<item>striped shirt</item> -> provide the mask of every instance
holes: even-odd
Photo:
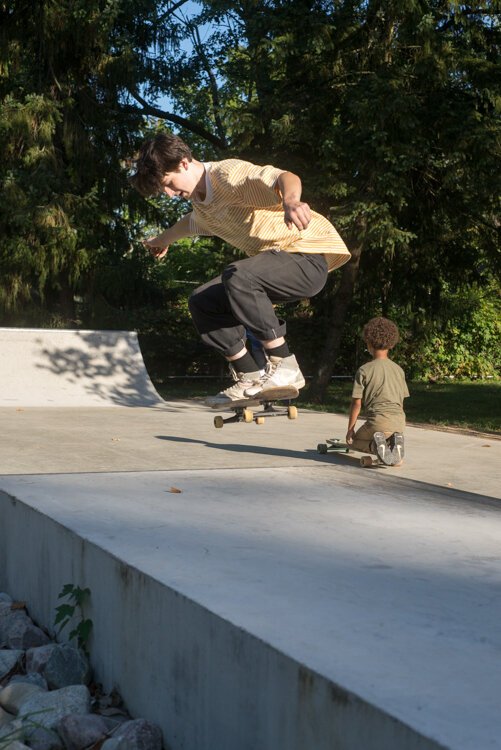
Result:
[[[284,214],[277,179],[285,171],[269,166],[259,166],[237,159],[229,159],[206,164],[206,195],[203,201],[192,201],[192,211],[190,215],[190,235],[217,236],[252,257],[265,250],[278,249],[288,252],[321,253],[325,255],[330,271],[349,261],[350,254],[334,226],[323,216],[313,211],[307,229],[299,230],[294,226],[289,230],[284,221]]]

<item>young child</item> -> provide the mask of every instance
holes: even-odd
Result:
[[[399,334],[397,326],[387,318],[377,317],[368,321],[363,330],[363,338],[373,359],[359,368],[355,375],[346,441],[355,451],[376,453],[386,465],[397,465],[402,462],[404,455],[404,443],[403,432],[405,424],[405,414],[403,410],[403,401],[409,394],[403,370],[388,357],[388,352],[399,342]],[[355,426],[363,405],[366,421],[355,433]]]
[[[192,209],[175,224],[143,243],[155,258],[163,258],[171,243],[188,236],[217,236],[243,251],[248,257],[231,263],[221,275],[196,289],[190,297],[189,306],[193,321],[203,341],[223,355],[228,361],[234,384],[207,400],[208,405],[217,407],[279,387],[293,385],[299,389],[305,385],[305,380],[285,340],[286,324],[275,314],[274,303],[294,301],[317,294],[325,285],[329,271],[344,264],[351,256],[333,225],[301,200],[302,183],[296,174],[270,166],[259,166],[235,158],[206,163],[194,159],[188,146],[178,136],[163,132],[143,144],[136,160],[136,172],[131,179],[132,184],[144,197],[164,192],[170,197],[180,197],[191,201]],[[266,351],[266,368],[261,369],[246,345],[246,331],[250,331]]]

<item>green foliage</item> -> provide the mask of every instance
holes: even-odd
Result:
[[[453,2],[319,2],[304,0],[292,4],[269,0],[245,4],[222,1],[201,3],[202,14],[191,18],[187,27],[211,21],[203,55],[196,44],[185,64],[206,86],[182,88],[182,108],[199,116],[204,111],[214,126],[213,107],[217,102],[226,137],[234,151],[261,163],[270,162],[298,172],[303,179],[305,198],[336,224],[350,246],[362,251],[357,285],[341,304],[336,304],[339,284],[330,282],[327,292],[307,305],[298,305],[289,321],[289,338],[314,372],[318,367],[322,343],[336,322],[332,317],[334,309],[346,316],[340,352],[328,352],[330,370],[349,369],[359,357],[358,332],[369,315],[395,313],[424,351],[413,359],[413,371],[425,374],[424,364],[430,353],[424,330],[436,339],[437,325],[450,367],[459,373],[491,372],[495,365],[491,351],[473,358],[474,340],[464,342],[453,366],[454,337],[440,330],[441,307],[445,321],[449,303],[447,289],[490,284],[499,269],[499,205],[501,174],[495,165],[499,157],[501,100],[499,58],[501,35],[497,2],[487,2],[481,10]],[[216,93],[206,70],[209,57],[217,85]]]
[[[453,291],[447,288],[442,293],[440,311],[433,321],[420,328],[415,326],[415,340],[411,332],[399,350],[399,354],[410,376],[425,379],[462,378],[467,379],[492,377],[497,378],[501,372],[501,301],[495,288],[492,284],[490,288],[484,289],[474,286]]]
[[[404,369],[409,379],[418,380],[453,378],[461,379],[486,378],[499,379],[501,371],[501,351],[499,345],[501,338],[501,301],[496,282],[492,280],[484,286],[475,284],[453,287],[444,282],[429,310],[404,304],[392,304],[383,309],[380,297],[364,287],[356,293],[344,331],[334,375],[352,375],[368,357],[361,335],[364,324],[373,316],[383,314],[395,321],[401,333],[401,341],[391,355]],[[314,321],[304,326],[303,337],[297,351],[301,353],[312,351],[313,343],[308,334],[314,323],[322,325],[322,318],[315,317]],[[296,326],[292,320],[291,334],[295,336]]]
[[[150,46],[164,51],[174,33],[167,22],[160,30],[150,24],[162,10],[162,4],[149,0],[139,0],[102,3],[97,0],[66,4],[41,1],[28,13],[22,3],[8,3],[0,8],[0,187],[3,197],[0,209],[0,311],[17,310],[26,305],[61,313],[71,325],[75,324],[74,294],[90,295],[104,254],[127,259],[132,239],[140,233],[145,221],[155,220],[157,209],[131,194],[123,167],[140,135],[141,116],[125,101],[146,76]]]
[[[368,316],[379,314],[393,316],[407,336],[397,353],[416,377],[493,375],[499,365],[495,347],[499,261],[499,228],[501,101],[499,1],[486,0],[481,9],[451,0],[389,1],[257,0],[251,3],[216,0],[188,4],[154,0],[60,3],[40,0],[29,14],[19,2],[0,6],[0,310],[4,323],[137,328],[154,374],[215,371],[220,361],[201,346],[189,319],[186,300],[194,286],[217,274],[234,254],[219,241],[207,237],[178,244],[161,264],[154,264],[138,240],[175,220],[187,207],[160,199],[144,201],[127,188],[127,161],[145,135],[165,126],[153,104],[173,108],[168,118],[204,160],[231,154],[297,171],[302,177],[305,199],[338,227],[351,249],[360,253],[360,266],[348,294],[339,292],[341,272],[333,274],[323,295],[287,309],[289,339],[310,372],[352,373],[364,354],[358,334]],[[322,353],[322,345],[341,319],[343,330],[340,348]]]
[[[17,726],[9,731],[6,731],[8,727],[4,724],[2,728],[2,735],[0,738],[0,750],[7,750],[17,742],[23,744],[28,741],[34,730],[39,729],[43,729],[44,733],[48,733],[53,735],[54,741],[57,741],[59,736],[53,729],[49,729],[36,718],[51,712],[53,709],[47,708],[25,714],[23,717],[21,726]]]
[[[76,639],[78,647],[86,651],[93,624],[92,620],[84,617],[84,607],[85,603],[90,597],[91,593],[89,588],[81,588],[68,582],[63,588],[57,599],[62,599],[67,598],[67,602],[62,604],[55,608],[57,613],[54,622],[54,626],[60,625],[57,632],[58,636],[64,628],[71,622],[76,615],[80,616],[78,621],[69,634],[69,640]]]

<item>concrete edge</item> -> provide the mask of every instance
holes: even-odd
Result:
[[[443,746],[314,671],[261,640],[110,553],[11,494],[0,490],[0,586],[15,598],[24,600],[37,623],[51,632],[51,618],[59,593],[66,582],[91,588],[91,601],[87,615],[95,623],[90,648],[96,678],[108,689],[117,688],[133,715],[141,716],[160,725],[167,745],[174,750],[236,750],[301,750],[305,748],[351,750],[386,750],[404,747],[408,750],[445,750]]]

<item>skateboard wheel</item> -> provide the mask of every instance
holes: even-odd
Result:
[[[288,418],[292,420],[296,419],[298,415],[298,411],[296,406],[290,405],[287,410],[287,414]]]
[[[260,416],[255,418],[255,421],[257,425],[261,425],[265,423],[265,417]]]
[[[244,409],[242,413],[242,418],[245,423],[249,423],[253,421],[253,414],[251,410],[249,409]]]
[[[360,459],[360,465],[363,467],[369,467],[373,466],[373,458],[370,456],[362,456]]]
[[[328,450],[328,446],[327,445],[323,443],[319,443],[317,446],[317,451],[318,453],[323,455],[327,454]]]
[[[222,428],[224,425],[224,418],[221,416],[218,416],[214,417],[214,426],[217,428]]]

